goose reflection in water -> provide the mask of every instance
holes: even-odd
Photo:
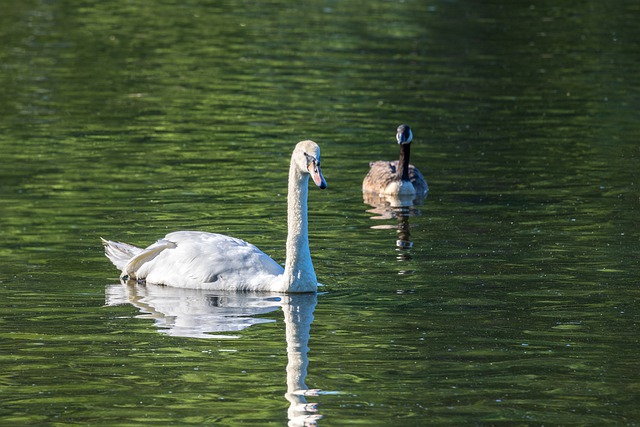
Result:
[[[410,223],[409,218],[421,215],[421,211],[419,207],[424,201],[427,195],[421,196],[416,196],[380,195],[363,193],[364,202],[373,208],[366,211],[375,215],[370,218],[378,221],[379,220],[396,220],[396,224],[377,224],[370,227],[374,229],[393,229],[397,230],[396,250],[397,254],[396,259],[401,262],[412,260],[411,252],[413,248],[413,243],[411,239]],[[400,270],[397,274],[413,274],[414,270]]]
[[[234,338],[238,335],[219,335],[224,332],[236,332],[256,324],[275,321],[270,319],[254,317],[281,309],[284,315],[288,361],[286,369],[287,391],[285,395],[290,404],[288,409],[289,427],[316,426],[318,421],[322,416],[317,413],[317,404],[307,402],[307,396],[320,395],[320,390],[310,390],[305,383],[307,373],[310,329],[317,300],[316,293],[301,294],[227,293],[171,287],[147,284],[118,284],[108,286],[106,290],[106,304],[110,306],[132,304],[146,314],[139,317],[153,319],[160,332],[173,336],[200,338]]]
[[[408,217],[419,215],[420,211],[413,207],[422,204],[428,193],[429,187],[424,177],[417,167],[410,163],[410,155],[413,138],[413,130],[406,124],[400,124],[396,130],[396,141],[400,149],[399,159],[394,161],[374,161],[369,164],[370,169],[363,181],[362,188],[365,203],[371,205],[374,209],[367,211],[377,215],[371,219],[386,219],[397,218],[397,225],[378,225],[371,228],[390,229],[394,228],[398,230],[398,240],[396,241],[397,257],[398,261],[406,261],[411,259],[411,249],[413,244],[410,239],[409,222]],[[398,274],[407,274],[414,272],[410,270],[401,270]]]

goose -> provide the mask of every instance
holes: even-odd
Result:
[[[200,231],[179,231],[173,232],[144,249],[125,243],[102,239],[105,254],[116,267],[121,270],[120,281],[157,284],[183,288],[232,291],[259,291],[285,293],[297,293],[316,292],[318,283],[311,258],[308,239],[308,222],[307,213],[308,183],[310,176],[320,189],[325,189],[327,184],[320,168],[320,147],[310,139],[298,143],[292,153],[288,180],[287,211],[288,233],[286,243],[286,259],[284,268],[252,244],[230,236]]]
[[[410,149],[413,136],[411,128],[405,124],[398,125],[396,136],[397,142],[400,146],[400,156],[398,161],[375,161],[370,163],[370,170],[364,179],[362,189],[364,193],[372,193],[376,195],[387,196],[403,196],[424,197],[428,191],[428,186],[423,176],[420,172],[414,165],[410,164]]]

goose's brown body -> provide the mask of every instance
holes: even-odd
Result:
[[[412,192],[408,186],[403,186],[401,176],[398,170],[399,160],[393,161],[375,161],[370,163],[370,170],[364,179],[363,184],[363,192],[381,194],[399,194]],[[428,186],[423,175],[413,164],[409,164],[409,181],[412,185],[414,194],[424,196],[428,191]]]
[[[400,146],[400,153],[399,160],[393,161],[375,161],[370,163],[370,170],[364,179],[362,189],[364,193],[388,196],[409,196],[424,197],[428,191],[428,186],[424,177],[416,167],[410,163],[410,149],[413,136],[411,129],[408,125],[398,125],[396,137],[397,141]]]

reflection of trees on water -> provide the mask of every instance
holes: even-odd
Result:
[[[371,228],[378,229],[395,229],[397,232],[396,248],[397,254],[396,259],[400,262],[408,261],[412,259],[412,253],[413,243],[411,239],[411,226],[408,218],[421,215],[419,207],[424,201],[426,197],[417,197],[386,196],[364,193],[364,202],[373,208],[366,211],[375,215],[370,219],[379,220],[389,220],[396,219],[395,224],[379,224],[371,226]],[[400,270],[397,274],[413,274],[414,270]]]
[[[118,284],[108,286],[106,290],[106,305],[111,306],[126,304],[132,304],[144,313],[139,317],[153,319],[160,332],[173,336],[197,338],[234,338],[238,335],[221,335],[221,333],[237,332],[256,324],[275,321],[254,316],[276,311],[279,307],[283,310],[286,332],[287,354],[288,361],[286,369],[287,392],[285,396],[289,403],[288,415],[290,427],[317,426],[317,422],[322,416],[317,413],[317,405],[306,401],[307,396],[319,395],[319,390],[310,390],[305,383],[308,365],[308,345],[313,314],[317,301],[317,294],[293,294],[289,295],[256,293],[230,293],[178,288],[146,284]]]

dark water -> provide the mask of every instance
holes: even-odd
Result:
[[[17,425],[351,425],[640,425],[638,402],[640,207],[640,35],[638,2],[523,2],[421,1],[203,2],[74,2],[41,0],[5,3],[0,12],[0,425]],[[118,273],[102,255],[100,236],[146,245],[173,230],[196,229],[225,233],[251,241],[280,262],[284,258],[286,181],[290,153],[296,141],[311,138],[321,144],[327,191],[310,190],[310,240],[315,269],[324,286],[318,298],[219,294],[116,285]],[[365,204],[359,189],[370,160],[397,158],[394,128],[406,121],[416,134],[411,158],[427,178],[431,191],[423,204],[409,209],[380,209]]]

